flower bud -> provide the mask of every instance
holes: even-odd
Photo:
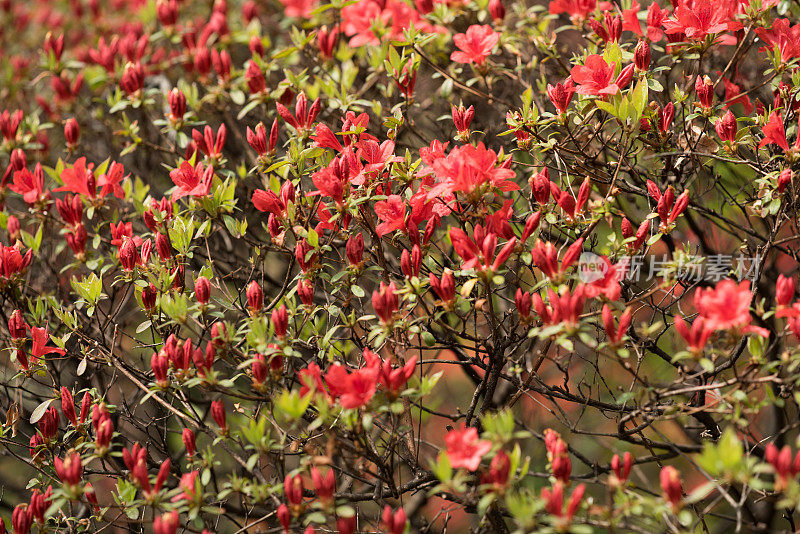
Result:
[[[91,483],[87,483],[84,487],[84,494],[87,500],[92,506],[95,514],[99,513],[100,509],[96,494],[93,487]]]
[[[287,506],[283,503],[279,505],[276,514],[279,522],[282,526],[284,533],[288,533],[290,531],[291,515],[289,510]]]
[[[16,216],[10,215],[7,220],[7,230],[10,242],[13,243],[17,241],[20,237],[20,231],[21,229],[19,220]]]
[[[181,121],[186,113],[187,103],[184,93],[179,88],[173,88],[168,95],[168,102],[170,109],[170,118],[174,121]]]
[[[28,534],[33,524],[33,515],[27,504],[20,504],[15,507],[12,513],[12,517],[11,522],[14,534]]]
[[[468,133],[472,121],[474,117],[475,111],[473,105],[466,109],[462,106],[457,107],[453,105],[451,109],[452,118],[457,131],[461,135]]]
[[[271,320],[276,336],[280,338],[285,337],[288,329],[288,317],[287,310],[284,304],[281,304],[280,308],[274,309],[271,315]]]
[[[794,298],[795,290],[795,281],[794,277],[788,277],[781,274],[777,280],[775,290],[775,301],[778,306],[789,306]]]
[[[215,344],[220,345],[225,342],[227,333],[226,328],[224,323],[220,322],[217,322],[212,325],[211,330],[211,337]]]
[[[196,438],[194,432],[188,428],[184,428],[182,432],[182,440],[184,444],[186,451],[187,457],[191,457],[195,454],[196,450]]]
[[[246,23],[248,24],[258,17],[258,6],[254,0],[246,0],[242,5],[242,16]]]
[[[90,408],[92,403],[92,398],[89,392],[87,390],[82,398],[81,406],[81,410],[79,418],[79,424],[83,424],[86,420]]]
[[[72,149],[77,145],[80,133],[80,129],[78,124],[75,118],[71,118],[66,121],[64,128],[64,132],[65,138],[68,148]]]
[[[738,127],[736,119],[732,112],[729,109],[722,119],[717,120],[715,124],[715,130],[722,141],[727,142],[735,142]]]
[[[296,244],[295,249],[295,258],[303,272],[308,272],[316,262],[316,254],[308,254],[315,249],[304,239]]]
[[[630,64],[623,68],[617,78],[616,77],[615,83],[619,88],[621,90],[626,88],[630,83],[633,77],[635,66],[634,64]]]
[[[372,303],[376,314],[384,324],[388,324],[392,322],[394,313],[398,308],[398,299],[394,282],[387,285],[381,281],[379,290],[373,292],[372,299]]]
[[[267,146],[267,137],[266,130],[262,122],[255,127],[255,132],[248,127],[246,131],[246,139],[248,143],[259,156],[262,157],[266,155],[268,147]]]
[[[490,0],[488,5],[488,9],[491,16],[496,23],[501,23],[504,19],[506,14],[506,10],[502,0]]]
[[[197,278],[195,282],[195,298],[199,304],[204,305],[208,303],[210,296],[210,284],[209,280],[205,277],[202,276]]]
[[[708,76],[704,76],[702,77],[698,76],[695,85],[695,90],[700,106],[704,109],[710,109],[713,103],[714,93],[714,85]]]
[[[304,486],[302,478],[298,475],[293,476],[287,475],[284,481],[284,491],[287,502],[294,507],[299,507],[302,503]]]
[[[26,338],[27,327],[28,327],[22,315],[21,311],[17,308],[11,315],[9,319],[8,326],[11,337],[16,339]]]
[[[323,26],[317,30],[317,44],[319,48],[321,56],[325,59],[329,59],[332,58],[338,35],[338,29],[336,28],[329,31],[326,26]],[[433,0],[425,0],[431,2]]]
[[[401,271],[409,278],[418,276],[421,268],[421,251],[418,245],[414,245],[410,254],[407,249],[402,251],[401,258]]]
[[[407,522],[407,515],[402,507],[398,508],[396,512],[393,512],[390,506],[386,505],[381,516],[382,523],[387,530],[389,534],[402,534],[405,530]]]
[[[125,237],[118,251],[118,258],[124,270],[128,271],[132,271],[137,264],[138,258],[135,242],[130,237]]]
[[[778,178],[778,192],[782,193],[791,182],[792,180],[792,171],[789,167],[781,171]]]
[[[169,357],[162,351],[157,353],[154,352],[151,358],[151,368],[153,372],[157,386],[163,389],[167,388],[169,384],[168,370],[169,366]]]
[[[634,51],[634,64],[636,69],[640,71],[644,71],[648,70],[651,60],[651,52],[649,44],[645,40],[640,40]]]
[[[664,466],[660,473],[660,482],[665,498],[671,505],[674,510],[678,508],[682,499],[682,487],[679,473],[673,466]]]
[[[540,172],[532,176],[529,181],[532,189],[535,200],[542,206],[546,205],[549,201],[551,194],[551,183],[547,167],[544,167]]]
[[[70,486],[74,486],[79,484],[81,480],[83,472],[82,460],[79,454],[73,450],[67,453],[64,459],[57,457],[54,458],[54,468],[59,479],[65,484]]]
[[[253,359],[251,366],[251,373],[252,371],[254,385],[259,386],[263,385],[266,379],[267,375],[267,371],[266,360],[263,354],[256,354]]]
[[[247,287],[246,292],[246,296],[248,305],[251,315],[257,314],[263,308],[263,290],[256,280],[252,280]]]
[[[156,14],[158,19],[162,26],[166,27],[170,27],[175,25],[178,19],[178,7],[177,0],[159,0],[156,5]]]
[[[166,235],[162,233],[158,233],[155,238],[156,250],[158,254],[162,261],[166,261],[172,257],[172,252],[171,245],[169,239]]]
[[[61,400],[62,412],[65,418],[75,426],[78,426],[77,416],[73,397],[70,391],[65,387],[61,387]]]
[[[302,303],[307,306],[313,306],[314,292],[313,284],[309,281],[305,279],[299,279],[297,286],[297,293]]]
[[[176,534],[179,524],[179,515],[178,511],[174,510],[173,511],[164,513],[153,520],[153,534]]]
[[[227,433],[226,414],[224,405],[221,400],[217,400],[211,403],[211,413],[212,417],[217,424],[220,428],[223,433]]]
[[[415,6],[419,12],[423,15],[428,14],[432,12],[434,7],[433,0],[414,0]]]
[[[155,306],[158,293],[156,286],[151,283],[146,287],[142,289],[141,298],[142,296],[142,303],[146,311],[152,311]]]
[[[46,441],[49,440],[57,435],[59,423],[59,416],[54,406],[50,406],[46,411],[38,423],[39,429]]]
[[[633,464],[633,459],[630,452],[626,452],[624,455],[624,460],[620,461],[619,455],[615,454],[612,459],[611,463],[611,467],[619,483],[623,483],[627,481]]]
[[[364,244],[363,235],[360,233],[355,236],[349,238],[346,244],[345,251],[350,266],[355,267],[360,267],[363,261]]]
[[[519,313],[520,317],[524,319],[529,319],[532,305],[532,295],[528,292],[524,292],[518,287],[515,297],[515,304]]]

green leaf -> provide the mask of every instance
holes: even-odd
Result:
[[[641,79],[631,93],[631,102],[636,113],[632,118],[634,122],[638,122],[642,116],[643,112],[647,105],[648,99],[648,88],[647,83]]]
[[[605,111],[615,117],[617,117],[617,109],[611,103],[601,100],[595,100],[595,105],[603,111]]]

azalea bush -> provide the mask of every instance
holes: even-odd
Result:
[[[800,302],[796,295],[800,241],[796,172],[800,167],[800,6],[787,0],[675,0],[670,4],[584,0],[368,0],[192,1],[172,0],[2,1],[0,151],[0,340],[0,533],[58,532],[223,533],[266,532],[488,532],[795,532],[800,520]]]

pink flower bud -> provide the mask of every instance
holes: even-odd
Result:
[[[245,291],[249,309],[251,314],[257,314],[263,308],[263,290],[256,280],[252,280]]]
[[[256,127],[254,132],[248,127],[246,131],[246,139],[248,143],[258,155],[263,157],[267,153],[268,147],[267,133],[263,123],[259,123]]]
[[[515,297],[515,304],[521,318],[526,319],[530,317],[531,308],[532,304],[532,295],[528,292],[523,292],[522,289],[518,288]]]
[[[204,305],[208,303],[210,296],[210,284],[209,280],[205,277],[200,276],[195,282],[195,297],[198,303]]]
[[[71,118],[66,121],[64,128],[64,132],[66,143],[69,148],[73,148],[77,145],[80,133],[80,129],[77,121],[75,118]]]
[[[629,64],[621,70],[620,74],[619,74],[614,83],[621,89],[625,89],[629,85],[632,80],[635,68],[635,64]]]
[[[67,453],[64,459],[57,457],[54,458],[54,466],[57,476],[64,484],[72,486],[78,485],[81,480],[83,472],[83,467],[80,455],[75,450]]]
[[[279,521],[282,526],[284,533],[288,533],[290,531],[291,515],[289,510],[287,506],[282,503],[278,508],[276,514]]]
[[[225,408],[222,400],[217,400],[211,403],[211,413],[212,417],[223,433],[223,434],[227,432],[226,415]]]
[[[177,88],[173,88],[168,95],[168,102],[170,109],[170,118],[175,121],[179,121],[182,120],[186,112],[187,106],[186,98],[183,92]]]
[[[358,233],[357,235],[349,238],[345,247],[345,253],[349,264],[353,267],[360,267],[363,262],[364,242],[362,233]]]
[[[738,128],[736,119],[732,112],[728,110],[724,117],[715,123],[715,130],[722,141],[733,142],[735,141]]]
[[[782,193],[791,182],[792,180],[792,171],[789,167],[781,171],[778,178],[778,191]]]
[[[660,482],[665,498],[671,505],[675,509],[677,509],[682,499],[682,487],[679,473],[673,466],[664,466],[660,473]]]
[[[504,19],[506,14],[506,10],[502,0],[490,0],[488,5],[488,9],[490,14],[492,18],[496,23],[501,23]]]
[[[164,261],[169,260],[172,256],[172,250],[171,245],[169,239],[166,235],[162,233],[158,233],[155,238],[156,250],[160,258]]]
[[[61,387],[61,400],[62,412],[65,418],[73,424],[73,426],[77,426],[78,424],[76,411],[73,397],[70,391],[65,387]]]
[[[283,303],[279,308],[273,310],[271,316],[271,320],[276,336],[280,338],[285,337],[288,329],[288,318],[287,309]]]
[[[708,76],[704,76],[702,77],[698,76],[695,85],[695,91],[701,107],[705,109],[710,109],[713,103],[714,95],[714,85]]]
[[[179,524],[179,515],[178,511],[175,510],[165,513],[155,518],[153,522],[153,534],[176,534]]]
[[[118,251],[118,258],[123,268],[127,271],[132,271],[136,265],[138,260],[138,256],[135,243],[132,238],[125,237]]]
[[[182,440],[184,444],[186,451],[187,456],[191,457],[195,454],[196,450],[196,438],[194,432],[188,428],[184,428],[182,432]]]
[[[634,50],[634,64],[636,69],[642,71],[648,70],[651,60],[651,52],[649,44],[644,40],[640,40]]]
[[[151,283],[146,287],[142,289],[141,298],[142,296],[142,303],[146,311],[151,311],[155,306],[158,293],[156,286]]]
[[[27,325],[22,315],[21,311],[17,309],[10,316],[8,324],[10,334],[13,339],[21,339],[26,337]]]
[[[775,298],[777,306],[789,306],[794,298],[795,290],[795,286],[796,286],[794,277],[787,277],[781,274],[778,278],[775,289]]]
[[[328,59],[332,58],[334,49],[337,43],[338,29],[334,28],[329,31],[327,26],[323,26],[317,30],[317,42],[321,55],[324,59]],[[429,2],[433,0],[425,0]]]
[[[393,281],[388,285],[381,281],[379,290],[373,292],[372,299],[372,303],[376,314],[383,324],[388,324],[392,322],[394,313],[398,308],[398,298],[396,292],[396,288]]]

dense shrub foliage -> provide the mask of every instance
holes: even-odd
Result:
[[[799,515],[800,301],[796,301],[799,235],[796,169],[800,156],[799,4],[786,0],[673,0],[671,5],[633,1],[553,0],[548,5],[518,0],[215,0],[6,0],[1,2],[0,229],[0,315],[3,321],[0,390],[0,532],[138,532],[171,533],[318,532],[795,532]]]

